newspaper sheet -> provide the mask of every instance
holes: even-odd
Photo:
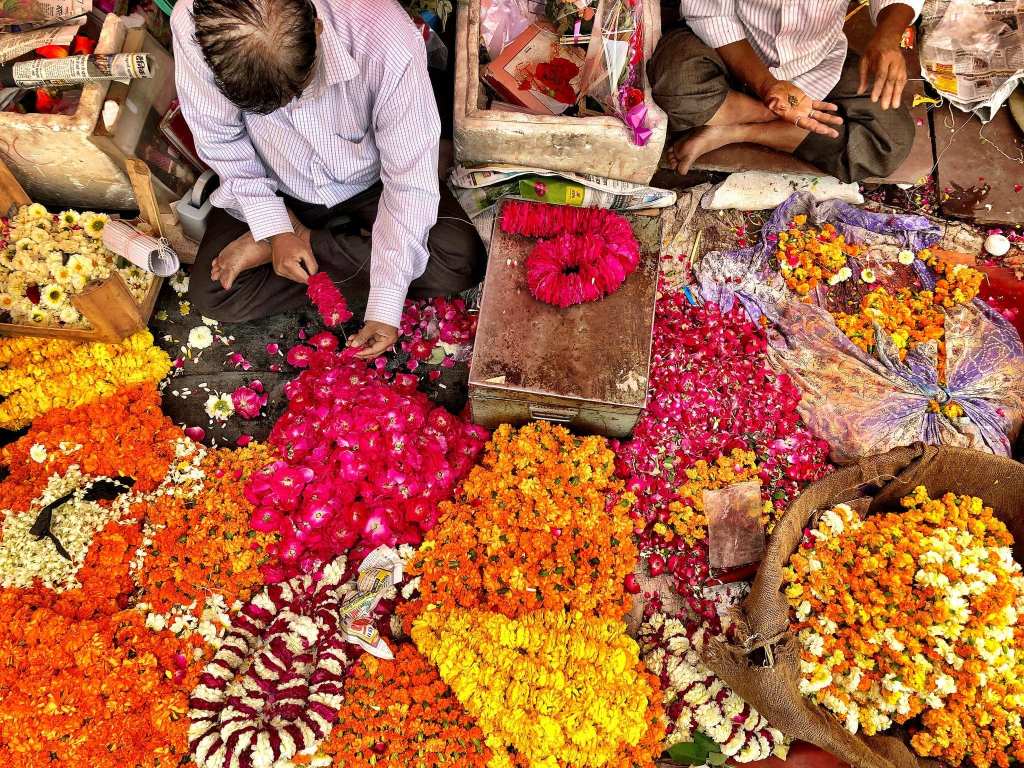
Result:
[[[82,18],[60,27],[53,27],[27,32],[0,34],[0,63],[6,62],[38,48],[50,45],[70,45],[85,18]]]
[[[83,16],[92,10],[92,0],[3,0],[0,4],[0,32],[23,32],[35,29],[57,25],[72,18]]]

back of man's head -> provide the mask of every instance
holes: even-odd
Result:
[[[300,95],[311,79],[317,51],[316,12],[311,0],[194,0],[193,12],[196,38],[220,90],[231,102],[244,111],[267,114],[285,105]]]

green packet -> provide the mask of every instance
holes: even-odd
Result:
[[[586,200],[587,188],[582,184],[552,177],[529,176],[518,179],[518,195],[524,199],[560,205],[583,206]]]

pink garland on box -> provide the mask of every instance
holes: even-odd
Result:
[[[600,300],[618,289],[639,265],[640,248],[627,219],[618,213],[602,208],[578,208],[511,200],[504,203],[500,224],[502,232],[539,239],[526,259],[526,281],[531,294],[540,301],[564,308],[573,305]]]

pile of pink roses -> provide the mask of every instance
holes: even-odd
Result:
[[[284,387],[289,404],[268,438],[281,458],[252,476],[245,495],[255,507],[250,525],[256,530],[281,534],[275,550],[276,562],[264,573],[268,582],[277,582],[302,573],[313,573],[342,554],[355,564],[377,546],[417,545],[437,521],[437,507],[474,465],[489,435],[485,429],[471,424],[437,406],[417,389],[417,377],[400,373],[390,383],[383,380],[381,373],[355,357],[355,349],[343,348],[337,336],[325,330],[288,351],[287,362],[304,371]],[[337,316],[344,314],[343,305],[320,294],[318,305]]]
[[[703,599],[703,586],[709,575],[706,541],[694,548],[667,548],[664,539],[652,530],[654,524],[668,520],[670,503],[682,500],[676,490],[687,481],[685,471],[701,459],[710,463],[736,449],[755,452],[764,497],[782,511],[806,484],[826,474],[828,446],[801,426],[796,408],[801,394],[787,376],[776,373],[767,362],[767,335],[748,319],[739,305],[727,313],[714,304],[693,305],[682,290],[662,292],[657,305],[648,406],[630,441],[617,445],[617,470],[638,498],[633,512],[641,529],[639,541],[653,576],[668,572],[675,577],[678,591],[687,598],[691,609],[715,627],[718,615],[711,604]]]

